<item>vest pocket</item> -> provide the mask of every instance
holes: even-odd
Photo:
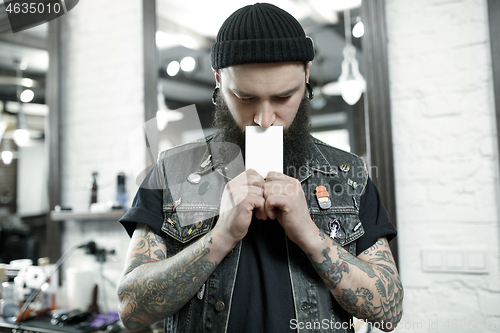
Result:
[[[184,205],[177,207],[174,211],[173,206],[167,206],[163,208],[164,218],[161,230],[174,239],[184,244],[187,243],[197,237],[204,235],[210,230],[217,215],[219,207],[215,206],[193,205]]]

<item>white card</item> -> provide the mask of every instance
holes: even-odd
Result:
[[[245,170],[254,169],[265,178],[270,171],[283,172],[283,126],[272,126],[266,129],[264,129],[259,126],[246,126],[245,134]]]

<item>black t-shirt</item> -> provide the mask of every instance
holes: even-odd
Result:
[[[245,237],[242,242],[242,247],[232,301],[228,328],[228,332],[290,332],[290,320],[295,318],[288,265],[286,257],[285,234],[283,229],[277,221],[262,221],[254,218]],[[381,237],[386,237],[389,241],[396,236],[397,232],[394,226],[390,222],[386,211],[381,201],[379,193],[369,178],[365,190],[361,197],[359,217],[365,230],[365,234],[356,240],[356,247],[357,255],[370,247]],[[131,236],[138,222],[146,224],[157,234],[163,236],[161,229],[163,221],[163,197],[162,190],[140,188],[133,201],[132,206],[120,220]],[[156,176],[153,168],[152,179]]]

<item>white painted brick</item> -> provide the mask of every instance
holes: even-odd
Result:
[[[500,307],[500,293],[492,293],[480,292],[479,305],[479,309],[484,315],[488,315],[493,316],[498,315],[498,310]]]
[[[495,155],[496,151],[496,147],[494,144],[494,140],[497,138],[490,136],[482,138],[479,140],[480,152],[484,157],[491,157]]]
[[[64,110],[62,121],[62,190],[63,204],[71,206],[75,211],[88,210],[90,198],[89,184],[91,172],[97,171],[99,188],[98,197],[99,203],[114,200],[116,188],[116,175],[120,172],[125,172],[127,176],[127,189],[130,203],[137,188],[133,178],[129,154],[128,134],[143,122],[144,115],[143,94],[142,13],[142,1],[136,0],[125,1],[113,0],[106,1],[88,0],[78,4],[72,11],[63,17],[63,54],[65,58],[63,82]],[[65,225],[63,249],[67,249],[72,245],[94,240],[99,247],[117,250],[116,260],[107,262],[104,267],[105,274],[117,280],[122,270],[129,239],[121,225],[116,221],[66,221]],[[90,265],[94,263],[94,258],[80,253],[75,253],[68,265]],[[115,288],[106,283],[104,286],[110,307],[116,310],[117,304]],[[137,157],[144,162],[144,155]]]
[[[397,196],[398,200],[398,204],[403,206],[410,205],[422,206],[426,204],[428,200],[427,190],[425,186],[417,183],[412,183],[408,184],[401,184],[398,188]]]
[[[395,168],[400,254],[400,268],[403,282],[406,286],[403,322],[439,320],[439,332],[470,332],[466,327],[443,327],[447,320],[449,324],[454,320],[485,320],[492,316],[500,316],[498,303],[499,287],[499,187],[498,162],[492,88],[491,67],[486,5],[485,0],[440,1],[436,0],[408,1],[387,0],[386,5]],[[421,249],[436,248],[444,249],[473,249],[485,251],[491,255],[488,261],[489,274],[474,276],[463,274],[435,274],[421,271]],[[436,332],[424,326],[423,331]],[[414,332],[414,330],[398,330],[398,332]]]

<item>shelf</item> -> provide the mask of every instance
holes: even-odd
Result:
[[[113,211],[99,213],[83,212],[61,211],[51,211],[50,216],[53,221],[76,220],[112,220],[117,221],[124,215],[125,211],[123,210],[111,210]]]

